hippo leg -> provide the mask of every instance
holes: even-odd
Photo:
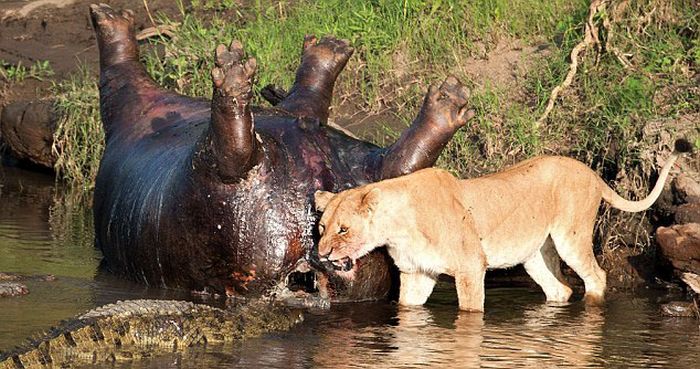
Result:
[[[385,150],[378,175],[378,179],[387,179],[407,174],[433,165],[446,145],[458,129],[465,125],[468,120],[474,116],[474,111],[466,107],[470,92],[453,76],[449,76],[440,87],[431,86],[426,96],[419,115],[414,121],[409,129],[403,132],[400,138],[392,145]]]
[[[138,45],[135,36],[133,14],[131,10],[116,11],[106,4],[92,4],[90,9],[93,26],[96,32],[100,57],[100,102],[102,118],[108,140],[114,131],[123,127],[131,137],[139,136],[153,131],[153,126],[143,123],[166,116],[182,118],[209,106],[192,106],[194,99],[166,90],[157,85],[147,73],[139,58]]]
[[[314,35],[307,35],[304,41],[301,65],[298,68],[295,81],[289,93],[277,106],[297,116],[315,118],[323,122],[327,121],[329,114],[328,110],[331,102],[334,84],[338,76],[354,51],[346,40],[340,40],[330,37],[323,37],[319,42]]]
[[[228,49],[220,44],[216,49],[216,66],[211,72],[214,89],[211,104],[211,123],[209,130],[200,143],[204,150],[199,150],[196,165],[203,164],[208,167],[215,167],[223,182],[231,182],[237,180],[260,161],[260,145],[254,131],[253,117],[249,104],[252,97],[252,82],[256,68],[256,62],[253,57],[244,62],[244,53],[241,42],[233,41]]]

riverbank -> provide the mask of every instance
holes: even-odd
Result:
[[[144,62],[155,81],[184,94],[208,97],[211,92],[210,71],[214,45],[240,39],[261,65],[256,90],[257,103],[265,104],[259,90],[269,83],[286,89],[291,83],[305,33],[331,34],[350,39],[356,51],[339,81],[330,119],[361,137],[380,144],[391,142],[416,114],[428,85],[452,73],[472,87],[472,102],[478,116],[452,140],[438,164],[463,178],[483,175],[537,154],[557,154],[577,158],[595,170],[626,199],[646,196],[677,135],[685,135],[698,147],[700,107],[700,52],[698,20],[691,1],[598,2],[604,7],[589,21],[589,1],[517,2],[380,2],[369,5],[363,2],[194,1],[180,2],[124,0],[114,2],[113,6],[134,8]],[[58,114],[52,143],[57,176],[89,193],[103,147],[97,95],[97,50],[87,15],[88,1],[77,0],[57,9],[49,6],[4,19],[0,27],[0,57],[5,61],[0,68],[2,104],[17,100],[51,97],[55,102]],[[602,208],[594,243],[613,285],[636,285],[655,276],[651,271],[657,260],[653,230],[672,223],[671,212],[679,203],[670,190],[650,212],[630,214]],[[589,34],[595,36],[578,58],[578,69],[568,86],[562,89],[546,119],[542,120],[553,89],[563,83],[571,65],[571,51]],[[698,180],[699,163],[696,156],[681,160],[679,170]]]

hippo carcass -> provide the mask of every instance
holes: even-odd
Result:
[[[394,144],[384,149],[352,137],[326,125],[334,82],[353,52],[346,42],[332,38],[306,37],[296,79],[289,93],[275,107],[263,108],[250,106],[252,82],[256,67],[255,59],[245,59],[241,43],[234,41],[230,47],[218,46],[215,53],[216,66],[211,72],[214,93],[211,101],[184,96],[162,89],[147,74],[139,60],[131,11],[118,12],[105,5],[94,5],[90,8],[100,53],[100,108],[106,136],[106,146],[97,178],[94,199],[96,243],[103,252],[107,269],[152,285],[239,296],[261,294],[284,282],[291,273],[306,272],[326,296],[353,299],[377,298],[386,295],[390,287],[389,259],[384,252],[373,253],[360,260],[360,267],[353,281],[340,280],[314,262],[318,237],[314,230],[319,216],[311,209],[315,190],[339,191],[366,183],[400,175],[433,165],[449,139],[474,113],[466,108],[468,91],[452,76],[439,87],[431,87],[418,117]]]

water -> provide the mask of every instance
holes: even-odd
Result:
[[[456,296],[450,283],[440,283],[428,304],[418,308],[401,308],[389,303],[362,303],[334,305],[330,311],[307,311],[306,321],[288,332],[272,334],[226,347],[211,347],[115,365],[120,368],[384,368],[442,367],[447,368],[514,368],[593,367],[700,368],[700,323],[692,319],[659,317],[657,296],[651,293],[635,296],[618,294],[610,296],[603,308],[585,307],[580,301],[569,304],[546,304],[540,291],[523,288],[492,288],[487,290],[485,315],[461,313],[456,309]],[[117,279],[98,271],[100,256],[92,244],[92,226],[89,208],[71,200],[68,191],[55,187],[52,177],[10,168],[0,168],[0,271],[30,274],[55,274],[57,281],[26,281],[31,293],[27,296],[0,299],[0,351],[9,349],[26,338],[92,307],[127,298],[188,298],[176,292],[152,289]]]

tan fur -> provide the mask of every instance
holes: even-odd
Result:
[[[524,263],[526,271],[543,289],[548,301],[568,301],[572,291],[564,282],[560,270],[560,257],[584,280],[587,302],[602,302],[606,285],[606,275],[596,262],[592,247],[593,227],[600,202],[603,198],[613,206],[628,211],[644,211],[658,198],[671,167],[678,155],[674,154],[662,170],[655,187],[647,198],[637,202],[622,199],[612,190],[586,165],[570,158],[545,156],[530,159],[498,173],[474,179],[458,180],[444,170],[429,168],[404,176],[333,194],[320,191],[316,193],[316,206],[323,214],[319,224],[322,236],[319,245],[319,255],[332,261],[348,257],[354,260],[385,244],[401,273],[400,305],[422,305],[431,293],[437,276],[442,273],[454,275],[461,309],[483,311],[484,290],[483,279],[486,268],[505,268]]]

